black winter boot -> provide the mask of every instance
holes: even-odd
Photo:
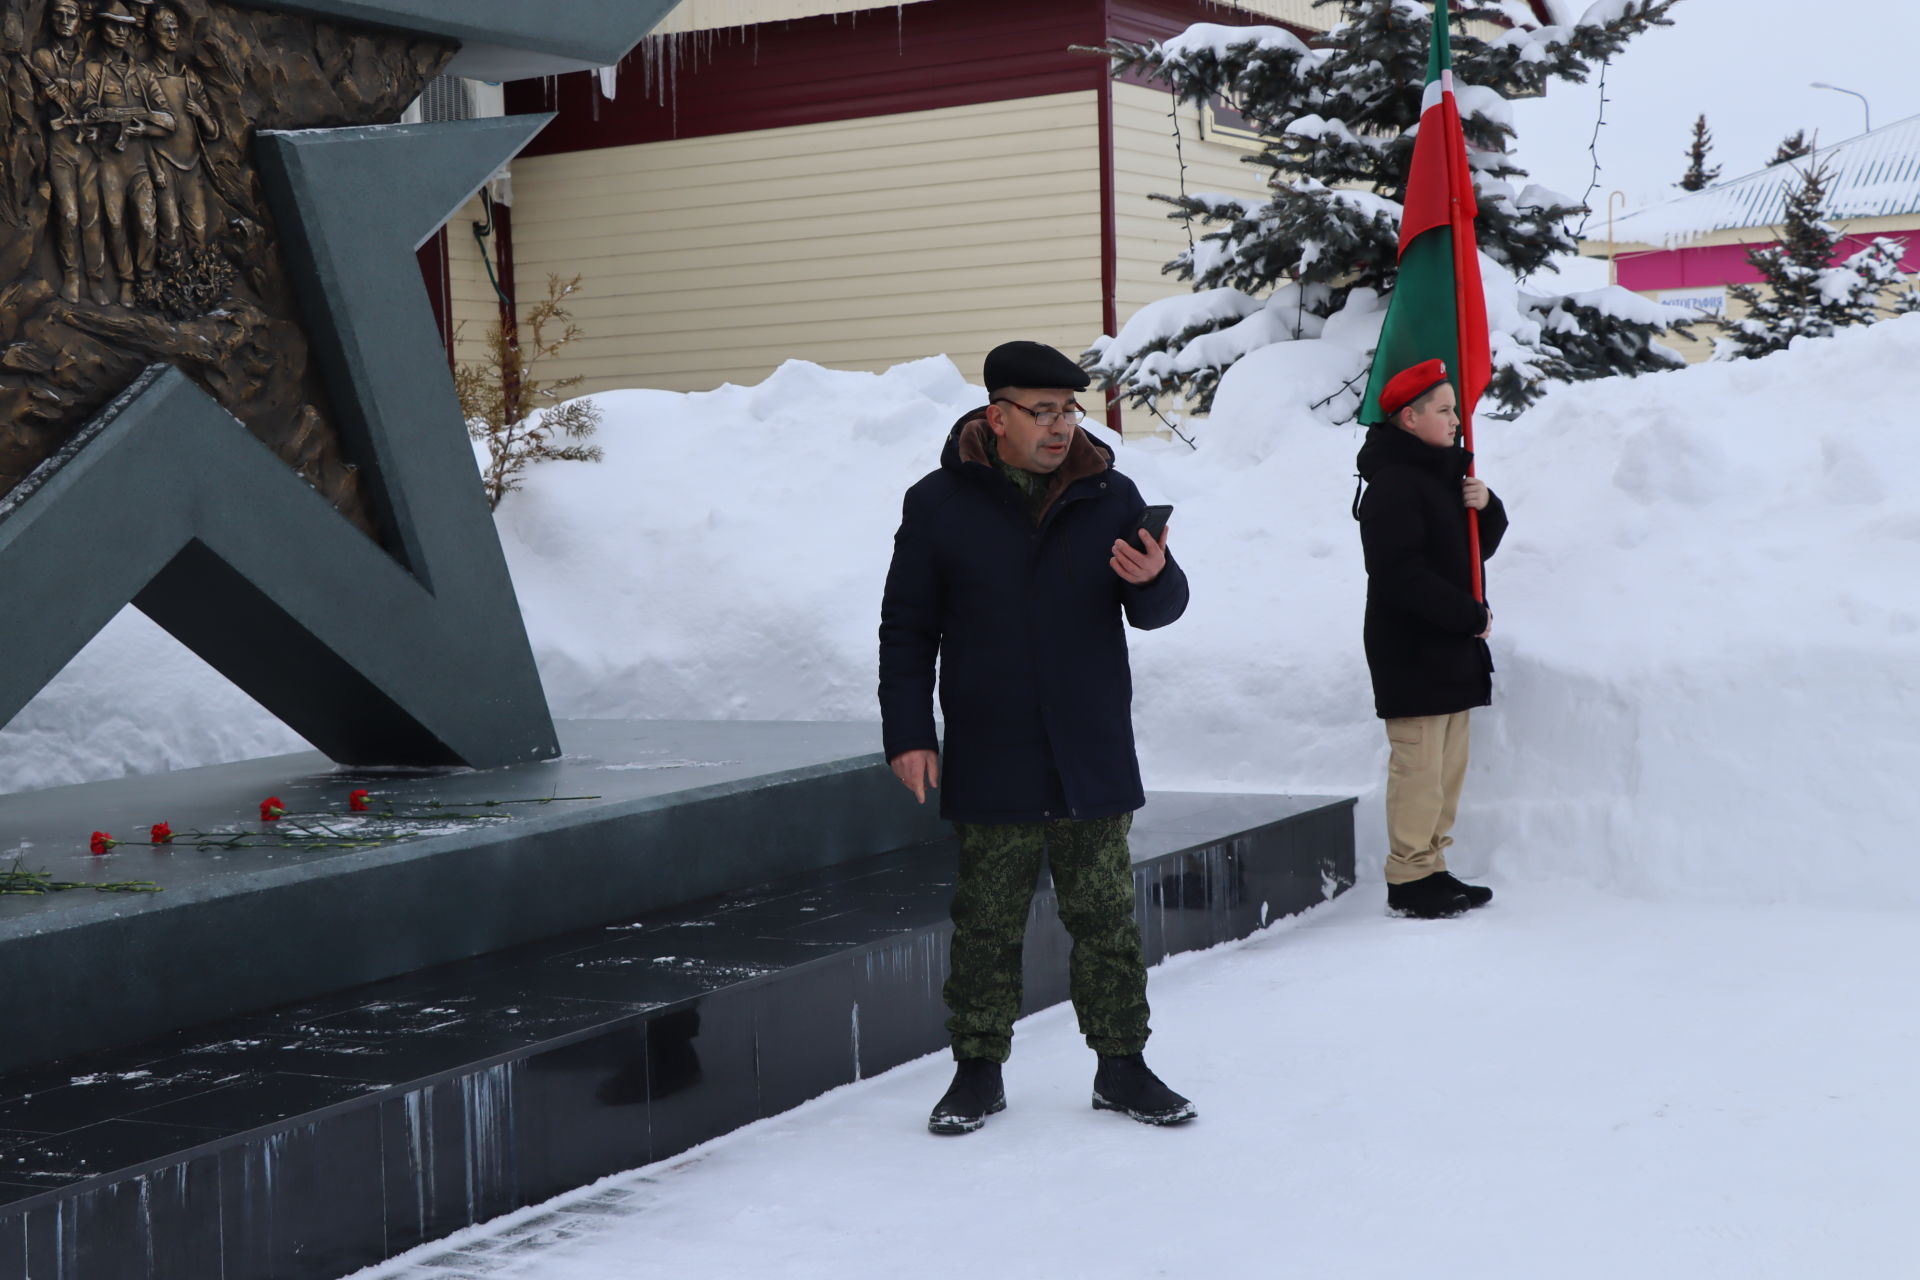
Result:
[[[933,1110],[928,1121],[929,1131],[936,1134],[960,1134],[972,1132],[983,1127],[986,1117],[1006,1109],[1000,1064],[989,1059],[958,1059],[954,1078],[948,1090]]]
[[[1449,872],[1440,872],[1434,878],[1444,880],[1467,897],[1469,908],[1477,908],[1487,905],[1493,896],[1493,891],[1487,887],[1467,884],[1459,880]]]
[[[1457,916],[1469,910],[1473,904],[1463,885],[1444,872],[1430,875],[1414,881],[1388,885],[1388,904],[1390,912],[1400,916],[1419,919],[1439,919]]]
[[[1175,1125],[1194,1119],[1198,1112],[1190,1101],[1170,1089],[1147,1067],[1141,1054],[1121,1056],[1100,1056],[1092,1096],[1093,1109],[1119,1112],[1139,1122],[1155,1125]]]

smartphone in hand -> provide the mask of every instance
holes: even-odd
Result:
[[[1137,519],[1126,540],[1136,551],[1145,552],[1146,548],[1140,535],[1144,529],[1157,543],[1164,538],[1167,524],[1173,510],[1172,505],[1152,505],[1145,508]]]

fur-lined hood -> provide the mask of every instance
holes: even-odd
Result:
[[[976,465],[991,474],[998,475],[993,433],[986,420],[986,406],[961,416],[952,429],[942,453],[941,467],[952,472],[963,473]],[[1042,520],[1065,491],[1079,480],[1100,474],[1113,467],[1112,449],[1077,427],[1066,460],[1048,479],[1046,503],[1042,510]]]

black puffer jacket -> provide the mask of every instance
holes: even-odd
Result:
[[[1109,565],[1112,543],[1127,534],[1145,505],[1135,485],[1111,467],[1111,452],[1082,430],[1050,483],[1047,505],[1036,528],[1021,494],[994,463],[983,409],[964,416],[949,435],[939,468],[907,491],[882,605],[879,691],[887,758],[915,749],[939,749],[933,714],[936,654],[946,735],[940,791],[942,817],[956,821],[1013,822],[1113,816],[1138,809],[1144,801],[1131,724],[1131,677],[1123,621],[1143,630],[1164,626],[1182,616],[1188,601],[1188,579],[1170,557],[1162,574],[1144,588],[1125,583]]]
[[[1485,627],[1485,612],[1472,596],[1467,521],[1460,485],[1472,456],[1463,449],[1435,447],[1388,423],[1372,426],[1358,456],[1358,470],[1368,486],[1357,507],[1369,584],[1363,637],[1379,717],[1392,718],[1448,714],[1490,704],[1492,663],[1486,642],[1476,638]],[[1494,495],[1480,518],[1483,563],[1497,549],[1509,523],[1502,502]]]

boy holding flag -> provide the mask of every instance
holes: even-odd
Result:
[[[1367,492],[1355,502],[1368,574],[1365,644],[1378,715],[1385,720],[1391,751],[1386,799],[1389,852],[1386,872],[1389,908],[1398,914],[1426,919],[1455,916],[1491,900],[1491,890],[1462,883],[1447,870],[1445,858],[1468,758],[1468,712],[1491,702],[1490,611],[1486,606],[1482,569],[1506,530],[1505,508],[1472,471],[1472,414],[1491,376],[1489,337],[1474,228],[1477,205],[1451,72],[1448,0],[1436,0],[1428,81],[1402,221],[1399,271],[1360,417],[1370,428],[1357,462]]]

